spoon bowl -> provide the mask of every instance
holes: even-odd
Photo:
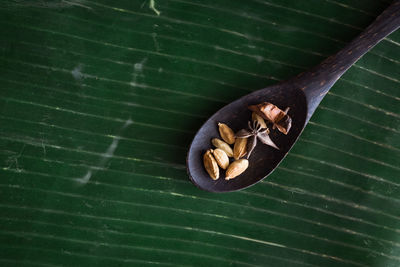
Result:
[[[317,107],[325,95],[338,79],[363,55],[384,38],[398,28],[400,24],[400,0],[396,0],[367,28],[356,38],[335,55],[328,58],[316,67],[289,80],[251,93],[223,107],[208,119],[201,127],[194,137],[187,156],[187,168],[190,179],[198,187],[209,192],[225,192],[234,191],[249,187],[267,177],[281,162],[295,143]],[[251,118],[251,112],[247,106],[262,103],[269,102],[283,110],[290,107],[288,114],[292,119],[292,126],[287,136],[275,130],[271,130],[270,138],[281,149],[277,150],[260,142],[253,151],[249,159],[249,166],[244,173],[231,180],[225,180],[224,170],[220,170],[220,178],[214,181],[210,178],[203,165],[203,155],[207,149],[212,148],[211,139],[219,136],[218,127],[219,122],[225,123],[236,132],[247,127],[247,123]]]
[[[200,129],[196,135],[193,141],[188,154],[187,164],[190,171],[190,177],[193,183],[202,189],[214,192],[225,192],[238,190],[252,185],[258,182],[271,173],[289,151],[299,136],[305,124],[307,113],[307,106],[305,94],[301,89],[292,87],[286,88],[277,85],[256,91],[225,106],[208,119]],[[282,109],[290,106],[289,115],[293,118],[292,127],[287,136],[275,130],[271,130],[270,137],[280,149],[278,150],[266,145],[259,143],[252,153],[249,159],[250,163],[248,169],[237,179],[225,180],[224,172],[221,172],[219,180],[212,180],[204,169],[202,157],[206,150],[211,147],[211,139],[215,137],[219,138],[218,126],[218,122],[223,122],[230,126],[235,132],[239,130],[247,127],[247,123],[251,118],[251,111],[246,107],[266,101],[273,103]]]

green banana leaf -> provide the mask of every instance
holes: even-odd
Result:
[[[250,92],[289,78],[313,66],[340,49],[366,27],[389,5],[390,1],[368,0],[247,0],[115,0],[3,0],[0,4],[0,266],[7,266],[314,266],[400,266],[400,32],[393,33],[374,48],[353,66],[328,93],[293,149],[272,175],[254,186],[238,192],[215,194],[200,190],[191,183],[186,172],[185,154],[196,131],[208,117],[226,104]]]

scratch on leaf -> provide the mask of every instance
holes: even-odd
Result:
[[[153,10],[157,15],[158,17],[161,13],[160,11],[156,9],[155,5],[155,1],[153,0],[149,0],[149,8]]]

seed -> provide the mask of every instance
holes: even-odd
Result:
[[[218,148],[212,151],[213,155],[217,163],[222,169],[226,169],[228,167],[229,163],[229,159],[226,153],[221,149]]]
[[[207,150],[203,157],[203,161],[205,169],[213,180],[217,180],[219,177],[219,170],[218,165],[212,154],[212,150],[210,149],[208,150]]]
[[[267,126],[263,118],[256,113],[254,112],[252,112],[252,121],[258,121],[259,125],[260,123],[261,128],[267,128]]]
[[[236,140],[234,145],[233,156],[234,154],[234,159],[237,160],[243,157],[247,152],[247,138],[236,138]]]
[[[227,170],[226,171],[225,180],[229,180],[234,178],[240,175],[241,174],[248,168],[249,162],[247,159],[240,159],[235,161],[229,165]]]
[[[234,133],[230,127],[223,123],[218,123],[219,128],[219,132],[221,137],[226,143],[230,144],[234,144],[235,140],[235,136]]]
[[[226,153],[228,157],[233,157],[233,152],[231,147],[225,142],[217,138],[213,138],[211,141],[214,146],[221,149]]]

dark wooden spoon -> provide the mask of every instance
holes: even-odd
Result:
[[[363,55],[389,34],[396,30],[400,25],[400,0],[396,0],[367,28],[356,38],[335,55],[328,58],[312,69],[282,83],[253,92],[225,106],[206,121],[196,134],[187,155],[187,169],[191,180],[195,185],[204,190],[214,192],[226,192],[238,190],[248,187],[260,181],[267,176],[274,170],[287,154],[296,141],[322,99],[337,80]],[[251,118],[251,112],[246,108],[250,105],[266,102],[272,103],[283,109],[290,107],[289,115],[292,119],[292,128],[286,136],[274,129],[270,135],[271,139],[277,144],[280,150],[261,144],[257,146],[250,157],[248,170],[236,178],[228,181],[224,179],[224,171],[222,171],[219,179],[214,181],[209,176],[203,167],[203,154],[207,149],[212,148],[211,139],[219,136],[217,122],[227,123],[235,132],[246,127],[248,122]]]

